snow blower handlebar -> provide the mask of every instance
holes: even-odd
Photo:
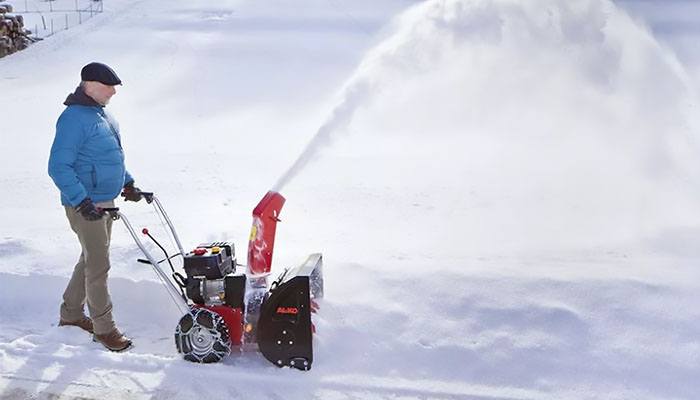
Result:
[[[109,214],[113,220],[121,219],[137,245],[154,269],[157,275],[165,287],[178,308],[183,313],[189,313],[189,307],[188,302],[181,292],[173,283],[169,276],[162,270],[158,261],[148,250],[125,215],[116,208],[104,208],[103,210]],[[150,193],[150,200],[156,204],[155,208],[163,217],[168,225],[175,240],[182,254],[184,254],[182,247],[172,224],[156,196]],[[145,227],[142,231],[143,235],[148,235],[148,231]],[[166,256],[169,262],[170,257]]]
[[[169,217],[165,211],[159,199],[155,196],[153,192],[142,192],[144,197],[149,204],[153,203],[156,209],[160,214],[163,218],[168,226],[179,250],[180,254],[184,255],[185,252],[175,229]]]
[[[146,192],[142,191],[141,194],[148,204],[154,204],[154,208],[156,209],[156,212],[160,214],[167,224],[179,250],[180,254],[185,254],[184,250],[181,243],[176,231],[169,217],[165,211],[159,199],[155,196],[154,192]],[[120,196],[125,197],[124,191]],[[104,209],[105,211],[109,211],[111,209]],[[116,212],[120,209],[116,208]]]

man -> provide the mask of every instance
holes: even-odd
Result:
[[[49,174],[60,191],[61,197],[70,226],[77,236],[81,246],[82,252],[64,294],[60,312],[59,326],[76,326],[94,335],[93,339],[113,351],[127,350],[132,342],[117,329],[112,316],[112,305],[107,284],[108,272],[110,268],[109,251],[112,221],[102,208],[114,207],[114,200],[121,191],[126,200],[139,201],[142,197],[141,191],[134,186],[134,180],[125,168],[124,157],[117,123],[104,109],[116,92],[115,86],[122,83],[114,71],[106,65],[99,63],[90,63],[81,69],[81,84],[63,103],[67,106],[56,123],[56,134],[51,150],[48,168]],[[85,315],[84,307],[86,303],[91,319]]]

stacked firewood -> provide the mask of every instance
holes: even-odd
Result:
[[[14,13],[11,5],[5,2],[0,2],[0,58],[7,55],[26,48],[33,41],[30,37],[31,32],[24,28],[24,21],[22,16]]]

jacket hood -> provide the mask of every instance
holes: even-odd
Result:
[[[67,106],[74,105],[79,105],[88,106],[99,107],[103,108],[104,106],[98,103],[93,99],[86,94],[81,86],[78,86],[74,92],[68,95],[66,99],[63,104]]]

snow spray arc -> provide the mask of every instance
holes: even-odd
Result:
[[[367,86],[360,82],[353,84],[345,90],[343,99],[335,109],[325,123],[321,126],[294,163],[279,179],[271,190],[279,193],[285,185],[289,183],[299,172],[304,169],[321,148],[328,145],[332,142],[332,135],[349,124],[355,111],[367,95]]]
[[[357,109],[369,100],[371,95],[381,89],[379,82],[379,74],[373,73],[374,69],[381,65],[386,60],[397,55],[391,50],[406,43],[401,34],[395,34],[368,52],[359,66],[341,91],[340,100],[324,123],[320,127],[293,164],[277,181],[271,190],[279,192],[315,158],[320,150],[333,142],[335,135],[350,124]],[[407,24],[407,22],[401,22],[401,16],[393,23],[398,26]]]
[[[434,57],[437,52],[432,50],[430,45],[424,38],[425,33],[424,25],[438,26],[440,29],[455,30],[449,26],[443,26],[447,20],[458,20],[454,24],[459,25],[460,16],[454,17],[453,9],[469,2],[469,0],[433,0],[413,6],[395,18],[391,23],[393,33],[367,53],[354,73],[341,90],[340,100],[295,161],[277,181],[271,190],[279,192],[308,165],[318,154],[321,149],[332,144],[334,137],[351,123],[354,115],[360,106],[366,103],[382,89],[384,80],[392,80],[390,76],[397,70],[409,75],[429,71],[435,61]],[[442,31],[439,36],[445,36]]]
[[[638,182],[627,195],[638,197],[647,195],[649,175],[672,174],[693,168],[697,146],[688,142],[688,133],[697,122],[697,115],[687,115],[696,98],[685,72],[673,54],[661,48],[648,31],[640,27],[609,0],[542,1],[536,3],[507,0],[431,0],[411,7],[395,19],[391,35],[368,53],[341,92],[340,101],[293,164],[276,182],[273,190],[280,191],[351,123],[363,131],[357,112],[361,106],[371,112],[380,109],[381,125],[391,124],[403,134],[421,131],[444,136],[438,141],[443,148],[462,149],[464,159],[478,159],[471,151],[482,151],[489,140],[498,144],[493,156],[481,157],[488,166],[507,153],[518,161],[508,163],[500,176],[487,176],[484,180],[519,183],[524,175],[541,175],[556,164],[567,174],[590,177],[581,187],[590,186],[595,193],[596,182],[609,182],[615,187],[633,171]],[[555,186],[543,181],[541,185],[551,191],[566,193],[570,180],[554,176]],[[584,155],[575,166],[571,153]],[[598,178],[604,168],[605,176],[615,169],[616,176]],[[610,208],[600,214],[618,212]],[[454,132],[458,138],[444,138]]]

